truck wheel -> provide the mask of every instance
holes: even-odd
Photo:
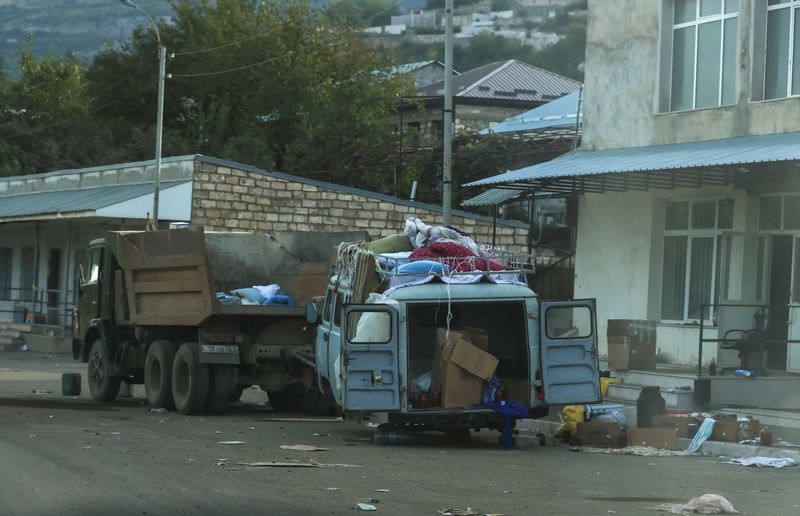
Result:
[[[231,388],[229,392],[228,399],[229,403],[234,403],[240,400],[244,390],[244,387],[240,386],[236,386]]]
[[[280,391],[267,391],[268,400],[275,412],[288,412],[294,410],[299,410],[299,395],[295,385],[290,385]]]
[[[119,392],[122,378],[112,376],[113,370],[113,366],[110,358],[107,354],[107,349],[101,338],[97,338],[93,343],[89,353],[87,374],[90,390],[92,397],[95,401],[106,402],[111,402],[115,400]]]
[[[144,381],[146,396],[150,406],[156,408],[165,408],[169,410],[174,410],[175,406],[172,393],[172,374],[175,355],[175,348],[172,342],[160,340],[152,343],[149,348],[146,356],[144,368]]]
[[[207,414],[218,414],[224,411],[229,403],[233,380],[233,367],[229,365],[214,364],[209,366],[210,370],[210,374],[208,396],[205,409]]]
[[[335,401],[329,384],[326,379],[323,379],[323,389],[322,393],[315,382],[310,391],[303,393],[301,404],[301,410],[307,414],[317,416],[328,415],[332,413],[335,407]]]
[[[179,348],[174,359],[172,375],[172,393],[176,408],[179,413],[185,415],[202,413],[205,408],[209,389],[209,369],[207,364],[200,363],[198,345],[194,343],[183,343]]]

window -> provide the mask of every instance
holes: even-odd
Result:
[[[565,307],[552,307],[547,309],[545,316],[545,326],[547,337],[553,339],[585,338],[592,335],[592,323],[591,312],[589,308],[585,306],[567,306]]]
[[[721,254],[721,231],[733,228],[733,199],[667,202],[666,209],[663,256],[661,304],[661,319],[679,321],[704,319],[709,320],[713,317],[713,310],[705,309],[701,315],[700,306],[716,303],[719,297],[720,283],[718,276]],[[730,252],[729,245],[725,252]]]
[[[764,70],[764,99],[774,99],[800,94],[800,60],[795,60],[795,56],[800,53],[800,0],[769,0],[767,8],[766,33],[766,55]]]
[[[735,103],[738,20],[739,0],[675,0],[674,5],[672,36],[672,60],[670,110],[676,111],[729,105]]]
[[[0,248],[0,301],[5,300],[11,300],[11,282],[13,249],[9,248]]]
[[[791,194],[787,195],[770,195],[762,196],[759,200],[759,215],[758,224],[759,230],[796,230],[800,229],[800,194]]]

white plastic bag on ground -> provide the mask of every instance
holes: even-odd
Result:
[[[711,436],[715,422],[714,418],[707,417],[703,422],[695,435],[686,451],[690,453],[697,452],[704,442]]]
[[[653,508],[654,510],[667,512],[675,514],[693,513],[706,514],[728,514],[739,513],[727,499],[720,495],[714,494],[705,494],[694,498],[685,504],[661,504]]]
[[[796,466],[797,462],[793,459],[789,458],[780,458],[760,456],[755,456],[753,457],[736,458],[729,461],[730,464],[739,464],[737,465],[775,468],[780,468],[792,466]]]

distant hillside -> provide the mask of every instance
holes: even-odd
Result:
[[[116,44],[127,39],[134,28],[146,22],[139,13],[116,0],[0,0],[0,56],[4,61],[4,69],[9,73],[16,73],[19,49],[24,48],[28,37],[32,35],[34,52],[40,55],[52,50],[60,53],[72,50],[88,60],[107,43]],[[136,4],[154,17],[172,17],[171,0],[135,0]],[[406,9],[424,6],[426,0],[400,0],[401,8]],[[318,0],[320,5],[328,4],[332,0]]]

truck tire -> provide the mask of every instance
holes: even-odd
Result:
[[[172,374],[175,355],[175,347],[172,342],[160,340],[152,343],[149,348],[146,356],[144,368],[144,382],[147,401],[150,406],[156,408],[165,408],[169,410],[174,410],[175,406],[172,393]]]
[[[89,386],[92,397],[95,401],[106,402],[111,402],[115,400],[119,392],[122,380],[122,378],[112,376],[114,369],[111,361],[111,357],[107,356],[107,349],[101,338],[96,338],[92,345],[89,354],[87,368],[87,374]]]
[[[309,391],[303,393],[301,403],[301,410],[308,415],[321,416],[331,414],[335,408],[335,401],[329,384],[326,379],[322,379],[322,393],[319,388],[315,383]]]
[[[175,356],[172,375],[172,393],[176,408],[179,413],[185,415],[200,414],[204,411],[208,397],[209,385],[209,369],[207,364],[200,363],[198,345],[194,343],[183,343],[179,348]]]
[[[298,391],[296,385],[290,385],[279,391],[266,391],[268,396],[268,401],[275,412],[289,412],[295,410],[299,410],[300,393]]]
[[[207,414],[218,414],[222,413],[229,403],[229,398],[231,394],[233,379],[233,367],[229,365],[214,364],[209,366],[210,372],[208,395],[205,409]]]

